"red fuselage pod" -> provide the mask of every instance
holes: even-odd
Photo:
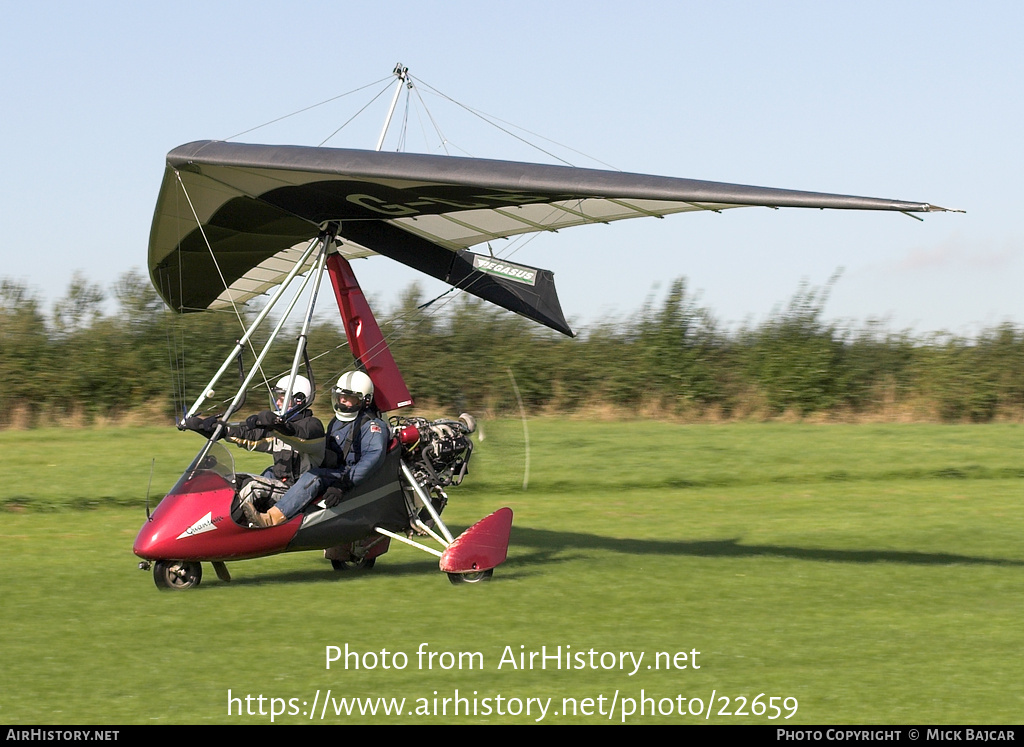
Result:
[[[207,561],[251,558],[269,555],[283,551],[300,526],[302,520],[298,519],[272,528],[256,530],[239,526],[231,518],[231,508],[235,493],[233,486],[218,473],[203,470],[181,483],[164,498],[140,531],[133,546],[133,551],[137,556],[150,560],[200,560]]]

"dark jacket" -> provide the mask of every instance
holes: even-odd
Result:
[[[313,467],[319,467],[323,463],[325,451],[325,433],[323,423],[308,409],[304,409],[292,420],[278,424],[271,428],[254,427],[244,423],[230,426],[226,436],[227,440],[246,450],[271,453],[274,459],[273,474],[276,478],[290,484],[301,474]]]

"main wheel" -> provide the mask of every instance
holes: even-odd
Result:
[[[362,558],[358,560],[331,560],[332,567],[337,571],[356,570],[368,570],[374,567],[376,558]]]
[[[161,589],[169,589],[182,590],[194,587],[200,584],[202,576],[202,568],[200,562],[163,560],[155,562],[153,572],[155,585]]]
[[[480,583],[491,579],[493,575],[493,569],[487,569],[489,570],[461,574],[459,573],[447,573],[450,582],[455,585]]]

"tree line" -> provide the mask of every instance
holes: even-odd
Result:
[[[565,338],[465,294],[451,294],[429,305],[418,285],[407,287],[389,310],[378,310],[378,319],[417,403],[446,411],[516,414],[521,404],[530,413],[593,413],[692,420],[798,418],[982,422],[1024,419],[1024,329],[1007,322],[969,338],[940,333],[917,335],[889,330],[877,322],[852,327],[825,318],[828,288],[800,287],[786,305],[757,325],[726,330],[678,278],[660,302],[651,301],[626,318],[589,325],[576,339]],[[0,426],[32,426],[131,417],[138,421],[169,421],[191,403],[241,335],[241,324],[256,313],[250,308],[241,310],[242,322],[232,313],[171,314],[142,275],[128,271],[107,291],[77,273],[64,296],[49,308],[23,283],[0,279]],[[319,322],[310,331],[309,344],[323,415],[327,409],[329,385],[352,363],[338,323]],[[293,333],[273,350],[261,369],[272,382],[289,369],[293,353]],[[246,412],[266,408],[266,382],[249,394]],[[255,355],[247,351],[242,364],[247,370]],[[236,367],[226,378],[238,381]]]

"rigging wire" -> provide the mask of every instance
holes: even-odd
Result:
[[[226,292],[228,300],[239,324],[244,333],[246,325],[239,311],[219,263],[210,243],[201,221],[195,209],[190,196],[179,171],[175,170],[175,174],[182,192],[187,202],[195,220],[199,231],[202,237]],[[249,348],[255,359],[257,355],[250,337],[247,343]],[[266,383],[266,378],[260,365],[258,370]],[[179,279],[181,274],[179,271]]]
[[[568,166],[575,166],[572,163],[560,157],[549,151],[542,148],[489,119],[482,113],[468,106],[461,103],[441,92],[429,84],[424,82],[425,85],[432,91],[452,103],[523,143],[555,159]]]
[[[390,84],[379,91],[369,102],[368,102],[326,138],[318,144],[318,148],[322,146],[326,143],[364,111],[378,98],[386,92],[390,86]]]
[[[424,83],[432,92],[481,118],[485,122],[504,132],[508,131],[494,124],[491,120],[498,121],[582,156],[619,172],[620,169],[582,152],[533,132],[495,116],[480,111],[456,101],[427,83]],[[408,114],[411,97],[407,91],[413,91],[427,116],[440,142],[441,148],[449,155],[448,145],[450,141],[445,136],[422,95],[419,85],[414,85],[413,76],[405,70],[407,82],[405,115],[403,122],[399,150],[406,141],[406,130],[408,123]],[[526,234],[520,234],[509,240],[504,249],[495,254],[488,243],[491,255],[500,258],[507,258],[515,254],[539,236],[540,231]],[[557,213],[558,207],[552,207],[549,216]],[[460,147],[455,146],[461,152],[467,155],[472,155]],[[534,148],[538,147],[520,138],[517,138]],[[438,298],[452,291],[450,290],[441,294]],[[571,166],[570,162],[559,159]],[[507,133],[515,137],[514,133]],[[543,149],[536,148],[546,153]]]
[[[240,314],[235,303],[228,284],[207,236],[201,220],[197,213],[179,172],[175,169],[175,175],[195,220],[199,231],[209,252],[211,259],[224,287],[228,294],[227,298],[240,324],[244,330],[245,326]]]
[[[430,110],[427,106],[417,86],[415,89],[416,95],[422,107],[434,129],[440,141],[441,146],[444,150],[446,155],[450,155],[447,146],[448,140],[444,135],[439,125]]]
[[[461,294],[472,287],[472,280],[469,286],[452,286],[431,299],[387,321],[382,327],[391,327],[387,332],[382,328],[382,349],[440,313]],[[610,165],[579,151],[459,102],[427,83],[422,82],[430,91],[517,140],[569,166],[575,165],[496,123],[498,122],[517,129],[613,169]],[[354,114],[318,145],[322,146],[355,119],[390,88],[392,76],[381,79],[241,132],[227,139],[232,139],[384,82],[388,83]],[[408,91],[414,91],[446,154],[450,145],[465,153],[469,154],[448,140],[427,104],[417,85],[413,85],[412,77],[407,74],[406,99],[399,140],[398,151],[407,146],[408,124],[412,98]],[[500,259],[514,255],[540,235],[540,231],[515,236],[496,254]],[[228,286],[179,174],[175,172],[226,290]],[[310,361],[316,361],[349,345],[347,341],[312,357]],[[253,385],[251,389],[267,388],[275,377],[267,377],[261,366],[259,373],[263,381]],[[244,330],[245,325],[229,292],[228,297],[235,315]],[[372,349],[366,352],[371,361],[379,352]],[[180,385],[182,401],[185,402],[183,375]],[[345,366],[337,372],[335,378],[349,367]],[[255,356],[251,340],[248,345]],[[552,207],[552,214],[558,211],[558,207]],[[402,324],[408,321],[413,321],[412,325]],[[419,321],[412,320],[415,314]]]
[[[622,170],[597,158],[558,141],[553,140],[496,116],[461,103],[440,91],[426,82],[420,81],[433,93],[449,101],[494,127],[533,148],[549,155],[567,165],[575,167],[576,165],[551,153],[497,124],[498,122],[521,131],[533,137],[538,138],[616,171]]]
[[[183,355],[184,349],[184,331],[182,325],[173,316],[167,326],[168,344],[168,351],[171,358],[172,402],[177,414],[180,402],[183,417],[187,409],[184,364],[178,365],[179,356]],[[180,194],[175,189],[175,210],[177,233],[179,240],[183,233],[181,226]],[[179,298],[182,298],[183,286],[182,259],[180,253],[177,258],[178,268],[178,274]],[[175,331],[181,332],[181,348],[178,347]],[[168,313],[173,314],[173,310],[168,309]]]
[[[315,104],[303,108],[291,113],[282,116],[240,132],[225,139],[226,140],[231,140],[262,128],[316,108],[378,84],[390,80],[390,76],[364,85],[342,94],[337,95]]]
[[[399,137],[399,141],[396,150],[400,152],[404,150],[406,144],[408,128],[408,122],[410,110],[410,96],[406,95],[405,100]]]
[[[455,302],[471,286],[463,287],[451,286],[433,298],[379,324],[383,340],[379,345],[367,350],[365,363],[371,361],[380,353],[390,349],[390,345],[399,339],[415,332],[420,326],[443,312],[450,304]],[[341,374],[353,366],[349,363],[344,363],[328,376],[326,382],[317,386],[317,393],[326,393]],[[260,374],[263,381],[255,383],[249,387],[250,392],[269,386],[270,382],[287,374],[289,370],[283,370],[269,377],[261,370]],[[310,357],[311,362],[316,362],[350,345],[346,341]]]

